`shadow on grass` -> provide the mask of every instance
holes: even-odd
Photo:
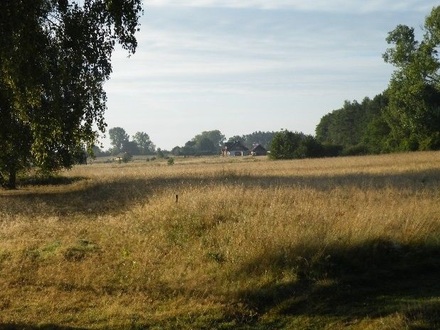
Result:
[[[119,179],[109,182],[95,182],[82,178],[73,178],[75,179],[59,180],[57,184],[49,184],[52,186],[57,186],[55,190],[36,190],[28,189],[24,190],[8,191],[4,194],[0,196],[0,202],[4,202],[2,208],[3,212],[16,215],[37,216],[39,212],[46,216],[92,215],[92,216],[124,212],[138,203],[147,201],[151,194],[151,183],[145,180],[139,179]],[[58,185],[66,185],[62,188]]]
[[[19,187],[40,186],[55,186],[68,185],[86,179],[83,177],[66,177],[58,175],[53,176],[32,176],[21,178],[19,179],[17,184]]]
[[[440,247],[427,244],[402,246],[383,239],[375,239],[356,246],[344,246],[340,245],[328,246],[324,250],[320,247],[311,245],[307,247],[295,247],[262,256],[245,265],[238,270],[237,276],[259,276],[268,270],[274,274],[280,274],[288,272],[297,274],[297,279],[292,281],[271,283],[264,286],[239,292],[236,298],[259,316],[266,314],[277,315],[276,319],[287,320],[292,317],[307,316],[321,320],[338,319],[348,324],[357,322],[364,318],[372,319],[396,314],[403,315],[408,329],[440,329]],[[258,323],[257,317],[253,322]]]
[[[0,330],[84,330],[87,328],[68,327],[64,326],[52,325],[53,324],[41,325],[37,326],[33,325],[29,325],[17,323],[11,324],[13,323],[5,324],[0,323]]]
[[[388,187],[401,189],[411,192],[430,189],[436,192],[440,184],[440,170],[424,171],[393,174],[378,174],[354,173],[342,175],[298,176],[267,176],[239,175],[232,173],[218,174],[201,178],[188,176],[168,178],[157,178],[151,179],[119,177],[112,181],[106,182],[94,181],[79,177],[71,178],[60,177],[36,182],[29,181],[24,183],[25,187],[36,185],[56,186],[57,190],[48,192],[28,189],[13,191],[6,191],[0,198],[5,202],[2,207],[4,212],[11,214],[35,215],[35,205],[43,206],[44,215],[64,216],[73,214],[98,215],[124,212],[139,203],[145,203],[151,196],[153,192],[170,190],[170,200],[175,198],[175,193],[188,187],[227,185],[240,185],[244,187],[261,187],[265,188],[278,187],[299,187],[327,191],[340,187],[355,188],[384,189]]]

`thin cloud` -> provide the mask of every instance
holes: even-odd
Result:
[[[365,73],[377,72],[379,77],[383,67],[380,44],[375,48],[371,48],[372,38],[383,41],[385,37],[382,33],[369,28],[366,34],[362,21],[358,20],[355,27],[347,29],[345,24],[339,24],[337,18],[330,19],[325,16],[312,18],[296,13],[285,16],[265,14],[255,16],[249,21],[240,19],[240,13],[247,11],[241,9],[239,13],[210,11],[183,18],[175,25],[174,20],[165,20],[166,26],[150,26],[147,19],[146,33],[141,38],[139,51],[127,62],[124,55],[114,58],[125,67],[115,71],[112,78],[120,82],[143,81],[144,90],[159,93],[188,93],[200,91],[246,93],[252,90],[260,92],[289,89],[307,81],[308,86],[325,87],[319,82],[332,83],[326,76],[342,77],[339,81],[353,81],[350,75],[361,77]],[[373,17],[364,19],[371,23]],[[377,26],[381,25],[376,17]]]
[[[343,12],[361,13],[385,11],[384,10],[392,12],[397,11],[421,11],[425,12],[429,10],[434,6],[439,5],[434,1],[424,1],[423,3],[419,0],[393,1],[395,0],[353,0],[349,1],[343,0],[317,0],[313,1],[307,0],[244,0],[240,1],[236,0],[150,0],[146,2],[146,6],[166,6],[189,7],[215,7],[238,8],[249,8],[268,9],[272,10],[277,9],[289,9],[303,11]]]

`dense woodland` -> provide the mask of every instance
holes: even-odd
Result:
[[[372,99],[367,97],[360,103],[356,101],[351,102],[346,101],[342,108],[333,111],[322,117],[316,128],[316,140],[325,145],[338,147],[341,154],[371,154],[395,151],[389,145],[389,137],[391,130],[385,118],[385,113],[388,103],[388,99],[385,93],[376,96]]]

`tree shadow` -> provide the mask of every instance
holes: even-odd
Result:
[[[68,189],[57,189],[48,192],[23,190],[0,192],[0,197],[4,202],[2,208],[6,214],[35,215],[35,205],[44,205],[44,215],[65,216],[74,214],[91,215],[115,214],[122,213],[139,203],[144,203],[149,200],[153,192],[158,192],[170,190],[170,199],[175,198],[175,193],[188,187],[205,187],[223,185],[269,188],[274,187],[297,187],[315,189],[319,191],[330,191],[337,188],[382,189],[391,187],[412,192],[423,190],[430,190],[437,191],[440,184],[440,169],[434,170],[388,174],[353,173],[340,175],[287,176],[255,175],[250,174],[238,175],[234,173],[215,174],[202,177],[194,177],[189,174],[175,177],[159,177],[151,179],[137,178],[127,178],[119,177],[109,182],[94,181],[79,177],[71,178],[59,178],[45,183],[50,186],[56,186],[65,185]],[[28,185],[36,184],[28,181]]]
[[[0,330],[33,330],[37,329],[42,330],[84,330],[87,328],[70,327],[66,326],[62,326],[50,324],[40,325],[39,326],[23,324],[19,323],[0,323]]]
[[[231,309],[229,317],[245,324],[256,324],[258,317],[270,312],[287,317],[293,317],[298,315],[338,317],[349,323],[365,317],[382,317],[398,312],[404,313],[412,330],[423,329],[416,324],[423,324],[426,329],[440,328],[440,303],[432,298],[440,296],[440,246],[425,244],[401,246],[392,241],[376,239],[354,246],[338,244],[323,247],[316,243],[311,243],[307,246],[290,246],[278,251],[267,252],[237,269],[236,276],[259,276],[268,270],[280,274],[289,272],[297,276],[295,280],[270,283],[263,286],[240,291],[235,300],[245,304],[237,314],[235,307]],[[221,185],[238,185],[251,188],[292,187],[308,188],[326,192],[338,188],[380,189],[393,188],[406,190],[410,193],[425,190],[437,192],[440,185],[440,169],[423,171],[383,174],[355,173],[339,175],[321,175],[305,176],[237,175],[233,173],[196,178],[190,175],[170,178],[120,178],[107,182],[94,181],[80,178],[57,183],[63,185],[71,185],[70,189],[55,190],[51,192],[16,191],[1,195],[3,212],[13,214],[35,216],[35,204],[45,205],[45,215],[67,216],[72,215],[101,215],[110,213],[119,214],[131,209],[135,205],[148,202],[154,192],[171,191],[170,199],[174,200],[174,192],[187,187],[205,187]],[[0,329],[32,329],[23,324],[0,324]],[[70,329],[48,325],[39,327],[45,329]],[[277,322],[273,328],[283,326]]]
[[[17,186],[21,187],[38,186],[56,186],[67,185],[72,184],[79,181],[85,180],[87,178],[78,176],[74,177],[66,177],[57,175],[55,176],[31,176],[18,179]]]
[[[151,186],[147,180],[126,178],[116,180],[109,182],[95,182],[82,178],[75,178],[74,180],[62,181],[62,185],[70,184],[79,182],[79,186],[72,185],[63,190],[57,189],[46,191],[26,190],[10,191],[0,196],[3,201],[2,211],[7,214],[33,216],[38,215],[36,208],[46,216],[54,216],[87,215],[94,216],[106,214],[116,214],[124,212],[135,204],[147,201],[151,195]]]
[[[383,239],[374,239],[355,246],[336,245],[324,247],[312,243],[307,247],[301,246],[291,247],[270,253],[266,253],[239,268],[236,276],[258,276],[268,271],[280,274],[291,272],[296,275],[296,279],[286,282],[269,283],[260,287],[244,290],[238,293],[236,299],[243,302],[259,316],[269,313],[287,317],[301,316],[338,318],[349,324],[364,318],[378,318],[400,313],[404,316],[410,329],[436,329],[440,328],[440,283],[440,246],[425,244],[401,246],[392,241]]]
[[[397,173],[387,173],[383,174],[379,173],[375,174],[362,172],[330,175],[292,176],[288,177],[276,176],[266,176],[254,178],[263,185],[293,186],[297,186],[314,189],[321,191],[328,191],[339,187],[364,189],[367,188],[379,189],[392,188],[403,189],[411,191],[418,191],[421,189],[437,189],[440,183],[440,169],[430,169],[416,172],[412,171]],[[245,183],[250,178],[244,178]]]

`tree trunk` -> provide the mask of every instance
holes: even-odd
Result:
[[[9,177],[8,181],[7,188],[12,189],[16,189],[16,171],[14,170],[10,170],[9,173]]]

